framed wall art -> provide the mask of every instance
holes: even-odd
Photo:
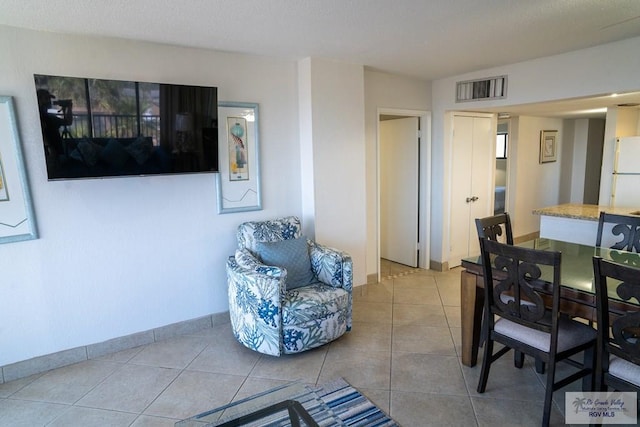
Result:
[[[18,130],[16,116],[12,96],[0,96],[0,243],[7,243],[28,240],[37,238],[37,234],[28,183]]]
[[[259,123],[258,104],[254,103],[228,102],[219,102],[218,107],[219,133],[219,171],[216,180],[219,214],[246,211],[261,210],[260,174],[259,159]]]
[[[557,130],[544,130],[540,132],[540,146],[539,163],[555,162],[557,158]]]

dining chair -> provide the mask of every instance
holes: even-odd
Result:
[[[622,239],[609,246],[608,242],[606,245],[612,249],[622,250],[632,252],[640,252],[640,216],[622,215],[600,212],[596,241],[596,247],[601,247],[603,242],[604,226],[607,223],[615,224],[611,230],[613,236],[607,236],[611,239],[616,239],[612,237],[621,235]]]
[[[631,391],[640,392],[640,306],[634,311],[620,311],[616,313],[613,307],[614,303],[609,296],[614,295],[621,299],[640,304],[640,269],[608,261],[594,256],[593,261],[596,296],[598,334],[598,358],[596,368],[596,391],[607,391],[608,386],[620,391]]]
[[[581,378],[585,378],[583,388],[591,389],[595,366],[596,331],[591,327],[559,313],[560,300],[561,252],[545,251],[509,245],[484,238],[480,240],[485,288],[483,332],[487,338],[477,392],[485,393],[491,365],[511,349],[531,356],[545,363],[547,367],[547,375],[542,426],[549,426],[553,392]],[[576,372],[556,381],[556,366],[557,362],[565,362],[580,368]],[[582,364],[569,358],[584,351]],[[505,346],[494,354],[493,349],[494,341]],[[545,305],[546,296],[551,296],[550,308]],[[543,294],[540,289],[550,289],[552,295]],[[546,280],[541,279],[544,270]]]
[[[502,240],[505,244],[513,245],[513,235],[511,222],[509,214],[506,212],[504,213],[482,218],[476,218],[475,221],[477,232],[479,239],[486,238],[490,240],[497,241]],[[517,351],[514,354],[514,365],[519,368],[522,368],[524,364],[524,354]],[[540,361],[536,359],[536,372],[543,374],[545,369],[544,364]],[[482,346],[486,338],[482,336],[480,343]]]
[[[476,218],[475,222],[479,239],[480,238],[487,238],[494,241],[498,241],[503,240],[503,242],[512,245],[513,243],[513,236],[511,222],[509,214],[505,212],[505,213],[483,218]],[[500,238],[504,233],[504,238]]]

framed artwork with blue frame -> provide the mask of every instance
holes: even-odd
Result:
[[[259,116],[258,104],[254,103],[230,102],[220,102],[218,106],[219,130],[219,172],[216,178],[218,214],[249,211],[261,210],[262,206],[260,186],[259,141]]]
[[[37,239],[37,232],[23,155],[19,135],[13,99],[9,96],[0,96],[0,243],[8,243],[33,239]]]

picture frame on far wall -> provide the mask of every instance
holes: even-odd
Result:
[[[9,96],[0,96],[0,243],[8,243],[33,239],[37,239],[37,232],[22,150],[18,130],[13,98]]]
[[[259,109],[257,103],[232,102],[219,102],[218,106],[219,158],[219,172],[216,179],[218,214],[259,210],[262,208],[260,185],[259,132]]]
[[[539,163],[555,162],[557,159],[557,130],[542,130],[540,133],[540,146]]]

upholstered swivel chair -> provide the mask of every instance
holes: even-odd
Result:
[[[621,391],[630,391],[640,393],[640,307],[630,311],[626,307],[624,311],[612,309],[616,301],[608,299],[610,295],[614,295],[618,298],[634,304],[640,304],[640,269],[604,260],[598,257],[594,257],[594,275],[596,291],[596,296],[598,335],[598,359],[596,373],[596,390],[606,391],[609,387]]]
[[[484,238],[480,240],[485,281],[485,296],[483,334],[488,338],[484,345],[484,354],[477,392],[482,393],[486,391],[491,364],[512,349],[531,356],[547,364],[547,375],[542,426],[549,426],[553,392],[570,383],[586,376],[587,380],[584,385],[590,390],[592,386],[595,368],[596,331],[589,326],[559,314],[560,301],[561,253],[531,249],[498,243]],[[578,371],[560,380],[556,380],[556,363],[562,361],[578,367]],[[547,287],[546,280],[551,283],[551,308],[546,307],[541,290]],[[577,363],[569,358],[584,350],[584,363]],[[552,277],[545,277],[546,281],[542,283],[542,270],[552,272]],[[505,346],[494,353],[493,349],[495,341]]]
[[[352,260],[348,254],[316,243],[302,236],[300,220],[292,216],[268,221],[242,223],[237,230],[238,248],[234,256],[229,258],[226,266],[228,281],[229,308],[232,330],[237,340],[249,348],[262,353],[277,356],[305,351],[329,343],[351,329],[352,319]]]

